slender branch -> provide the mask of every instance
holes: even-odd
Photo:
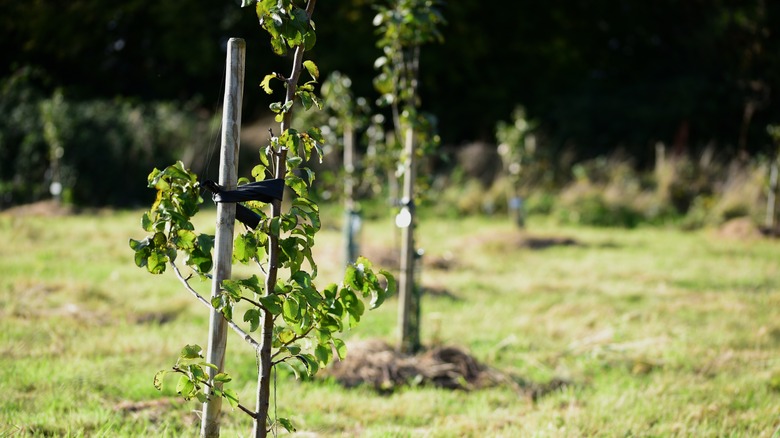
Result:
[[[182,274],[177,265],[172,260],[170,263],[177,277],[184,286],[196,299],[209,308],[216,311],[209,301],[207,300],[191,287],[186,278]],[[254,338],[231,320],[227,320],[228,326],[236,333],[240,336],[253,347],[257,349],[260,345]]]
[[[260,308],[265,311],[269,311],[267,308],[260,303],[256,301],[246,297],[242,296],[240,299],[248,302],[254,305],[255,306]]]

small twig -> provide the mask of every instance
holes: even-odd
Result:
[[[267,308],[260,303],[256,301],[246,297],[242,296],[240,299],[248,302],[252,304],[257,307],[261,308],[262,310],[270,312]]]
[[[212,310],[217,311],[208,300],[207,300],[191,287],[187,280],[183,276],[181,272],[174,262],[172,260],[170,263],[178,278],[189,292],[194,295],[197,300]],[[240,336],[254,348],[256,349],[260,348],[260,344],[249,334],[231,320],[226,320],[229,327]]]

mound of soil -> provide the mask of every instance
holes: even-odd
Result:
[[[347,359],[333,363],[331,367],[325,371],[326,375],[332,377],[343,386],[348,388],[363,385],[369,385],[380,391],[390,391],[403,385],[428,385],[450,389],[473,389],[493,385],[504,378],[500,374],[490,369],[458,347],[436,347],[413,356],[403,354],[381,341],[364,341],[348,345]]]
[[[718,236],[729,239],[760,239],[769,233],[763,232],[749,217],[739,217],[727,221],[720,226],[717,231]]]
[[[66,216],[74,213],[74,209],[59,202],[53,199],[51,200],[46,200],[33,203],[16,206],[0,211],[3,214],[13,216],[41,216],[45,217],[56,216]]]

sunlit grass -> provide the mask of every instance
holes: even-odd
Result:
[[[366,389],[344,390],[331,381],[298,382],[280,373],[276,401],[279,415],[291,417],[299,430],[322,436],[411,437],[492,436],[771,436],[780,424],[780,245],[773,240],[728,240],[711,231],[686,233],[671,229],[642,228],[629,230],[560,227],[546,220],[534,220],[523,233],[503,219],[466,217],[460,220],[427,218],[420,226],[417,243],[424,249],[422,283],[432,291],[447,292],[423,296],[423,343],[462,346],[482,362],[530,383],[562,379],[567,385],[534,401],[508,386],[470,392],[408,387],[387,396]],[[205,344],[208,320],[206,308],[191,299],[171,273],[155,277],[134,266],[127,239],[144,237],[138,211],[44,218],[0,216],[0,331],[0,435],[111,436],[196,436],[198,405],[176,400],[172,383],[160,394],[151,384],[156,371],[170,366],[186,343]],[[320,269],[319,286],[339,279],[342,261],[338,215],[325,213],[326,220],[315,249]],[[230,335],[227,365],[241,398],[252,406],[255,359],[249,348]],[[395,343],[396,300],[390,299],[382,308],[369,312],[348,339],[380,338]],[[360,239],[367,255],[392,254],[398,243],[389,218],[366,223]],[[248,436],[251,421],[239,412],[228,412],[223,429],[225,436]],[[214,230],[213,209],[198,216],[198,228]],[[250,272],[250,267],[236,266],[236,273]],[[196,286],[208,292],[208,282]]]

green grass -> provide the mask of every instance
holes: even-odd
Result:
[[[690,233],[658,228],[620,229],[563,228],[544,220],[532,220],[525,234],[514,229],[506,219],[466,218],[458,220],[425,218],[418,233],[419,245],[426,249],[423,284],[450,293],[423,297],[423,343],[462,346],[483,363],[531,382],[565,379],[569,384],[534,401],[505,386],[469,392],[409,387],[384,396],[365,388],[346,390],[329,381],[299,382],[280,374],[277,395],[278,414],[292,418],[299,430],[318,436],[406,437],[495,436],[711,436],[772,437],[780,425],[780,246],[776,241],[726,239],[708,230]],[[155,277],[134,266],[127,238],[143,238],[138,210],[51,218],[0,216],[0,407],[0,436],[197,436],[197,404],[176,399],[170,386],[161,394],[151,385],[154,372],[170,366],[185,343],[206,344],[207,311],[184,291],[171,272]],[[243,401],[253,400],[255,359],[249,348],[230,335],[227,368]],[[322,285],[338,279],[341,250],[339,225],[327,217],[316,247]],[[347,339],[381,338],[394,343],[396,300],[392,299],[370,313]],[[367,255],[380,255],[397,247],[389,219],[366,223],[361,238]],[[247,436],[252,425],[240,412],[227,412],[223,436]],[[202,212],[199,227],[213,229],[213,211]],[[521,244],[530,237],[550,246],[535,249]],[[450,260],[450,269],[436,268],[431,261]],[[574,244],[556,245],[564,237]]]

